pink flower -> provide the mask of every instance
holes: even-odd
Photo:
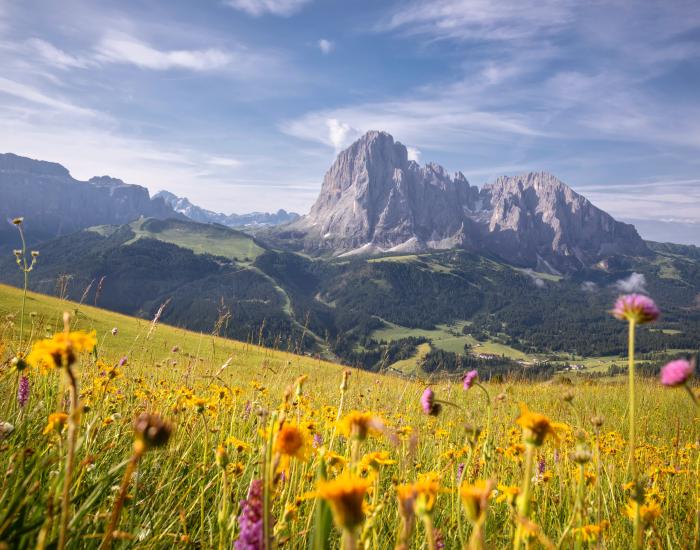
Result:
[[[621,320],[625,320],[639,324],[647,323],[655,320],[659,317],[660,312],[654,301],[650,297],[639,294],[629,294],[618,297],[612,312],[613,316]]]
[[[422,408],[425,414],[436,416],[438,415],[441,409],[441,405],[435,402],[434,393],[432,389],[429,387],[424,390],[424,391],[421,397],[420,402]]]
[[[683,359],[679,359],[670,362],[661,369],[661,383],[666,386],[673,387],[685,384],[694,371],[694,366],[690,361]]]
[[[478,376],[477,370],[471,370],[464,375],[463,382],[463,386],[464,390],[470,389],[474,384]]]

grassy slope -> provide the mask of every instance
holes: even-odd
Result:
[[[222,226],[189,223],[181,223],[174,220],[167,220],[165,229],[161,231],[154,231],[149,228],[150,220],[139,220],[130,224],[137,238],[152,238],[171,243],[191,250],[198,254],[206,253],[237,260],[243,262],[246,257],[251,261],[265,251],[252,238],[245,234]]]
[[[59,330],[62,326],[62,315],[65,310],[75,315],[73,327],[77,329],[96,330],[99,344],[106,357],[115,360],[122,356],[137,353],[142,360],[157,361],[172,355],[171,351],[174,346],[180,347],[180,355],[204,356],[215,365],[223,364],[230,356],[235,358],[235,364],[243,368],[267,362],[272,368],[278,368],[292,361],[296,367],[315,372],[321,369],[338,371],[342,368],[336,364],[315,360],[309,357],[280,352],[233,340],[201,334],[162,324],[158,325],[144,347],[151,325],[150,321],[35,293],[29,293],[26,306],[27,315],[35,311],[35,333],[42,337],[45,332]],[[22,290],[0,284],[0,319],[10,315],[18,315],[21,309]],[[119,329],[116,337],[111,334],[112,328]],[[15,330],[20,326],[15,322]]]

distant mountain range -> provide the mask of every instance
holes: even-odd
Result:
[[[26,234],[30,244],[48,240],[93,226],[111,224],[126,224],[142,217],[161,219],[173,218],[183,220],[190,219],[207,223],[218,223],[228,226],[268,226],[295,220],[298,215],[281,210],[274,214],[256,213],[236,215],[217,214],[200,208],[165,191],[151,197],[146,187],[128,184],[119,179],[108,176],[92,177],[88,182],[76,180],[65,167],[57,163],[36,160],[8,153],[0,155],[0,220],[9,221],[16,217],[25,217]],[[0,223],[0,250],[17,245],[17,231],[10,223]]]
[[[30,278],[30,288],[149,318],[167,301],[162,321],[200,331],[220,330],[223,334],[297,351],[320,353],[369,369],[388,368],[420,356],[424,370],[460,368],[480,359],[468,349],[493,350],[507,355],[478,365],[493,373],[523,368],[513,358],[531,357],[539,361],[562,361],[574,356],[615,356],[625,352],[625,327],[606,313],[618,292],[646,288],[663,306],[664,318],[651,329],[640,330],[639,351],[645,353],[695,349],[700,339],[700,247],[643,242],[633,226],[615,220],[553,176],[543,172],[503,178],[477,189],[462,174],[450,175],[439,165],[408,162],[406,148],[384,132],[370,132],[340,154],[324,178],[317,201],[305,217],[287,213],[229,216],[208,211],[165,191],[151,197],[146,189],[106,176],[78,182],[62,165],[0,154],[0,216],[8,220],[22,215],[33,247],[42,253]],[[17,231],[9,222],[0,224],[0,281],[21,286],[23,277],[8,249],[17,247]]]
[[[547,271],[567,271],[579,269],[615,254],[646,254],[648,249],[633,226],[617,221],[548,173],[531,173],[513,177],[503,177],[480,189],[471,185],[461,172],[451,177],[442,166],[432,163],[421,166],[408,159],[407,149],[386,132],[367,133],[340,154],[325,176],[319,196],[308,215],[278,230],[283,238],[303,241],[304,250],[345,256],[359,254],[413,253],[456,248],[496,255],[504,260]]]
[[[161,198],[175,211],[182,214],[195,221],[202,223],[216,223],[230,227],[261,226],[273,226],[290,222],[300,218],[299,214],[280,209],[275,213],[254,212],[245,214],[223,214],[204,209],[191,203],[187,198],[181,198],[167,191],[160,191],[154,195],[154,198]]]

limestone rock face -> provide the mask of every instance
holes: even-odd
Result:
[[[25,218],[25,226],[30,243],[49,239],[96,225],[129,223],[142,216],[162,219],[180,216],[161,199],[152,199],[147,189],[137,185],[130,185],[109,176],[96,177],[87,182],[75,180],[64,166],[56,163],[35,160],[11,154],[0,154],[0,219],[5,220],[20,216]],[[0,247],[4,241],[13,242],[17,239],[16,229],[5,223],[0,228]]]
[[[513,177],[503,177],[479,190],[460,173],[451,176],[439,165],[432,163],[422,166],[408,160],[406,147],[384,132],[370,131],[341,153],[324,177],[320,193],[309,214],[284,228],[287,234],[301,236],[308,251],[332,252],[337,255],[395,252],[415,252],[433,249],[465,248],[470,250],[494,254],[508,261],[552,271],[577,269],[612,254],[643,254],[648,250],[633,226],[618,222],[549,173],[531,173]]]

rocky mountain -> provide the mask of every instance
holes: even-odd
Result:
[[[386,132],[370,131],[341,153],[324,177],[320,194],[308,215],[281,229],[279,235],[284,239],[302,239],[304,249],[338,255],[416,252],[432,249],[462,248],[469,251],[493,254],[510,262],[552,271],[576,270],[614,254],[646,254],[647,248],[633,226],[618,222],[553,176],[546,173],[532,173],[514,177],[504,177],[479,189],[471,185],[461,172],[451,177],[443,167],[432,163],[422,166],[408,159],[407,148]]]
[[[147,189],[137,185],[131,185],[109,176],[95,177],[86,182],[74,179],[66,168],[56,163],[35,160],[9,153],[0,155],[0,218],[4,221],[20,216],[25,218],[25,224],[30,242],[39,242],[95,225],[128,223],[142,216],[158,218],[182,217],[160,198],[151,198]],[[16,244],[17,239],[16,230],[9,223],[1,223],[0,228],[0,247]]]
[[[300,218],[299,214],[280,209],[276,213],[256,212],[241,214],[226,214],[214,212],[200,207],[191,203],[187,198],[181,198],[167,191],[160,191],[154,195],[154,198],[161,198],[173,209],[194,221],[202,223],[216,223],[230,227],[259,226],[274,226],[290,222]]]

